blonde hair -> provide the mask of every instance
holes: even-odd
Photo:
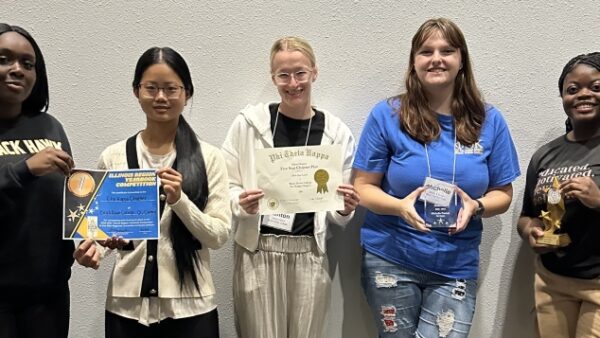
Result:
[[[270,59],[271,71],[275,56],[278,52],[283,51],[299,51],[308,58],[311,64],[311,68],[316,66],[316,58],[313,50],[309,43],[304,39],[299,37],[289,36],[276,40],[271,49],[270,54]]]

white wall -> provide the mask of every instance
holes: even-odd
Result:
[[[463,30],[469,44],[479,85],[486,99],[504,112],[517,145],[523,173],[533,150],[562,132],[564,117],[556,83],[563,66],[573,55],[600,49],[598,34],[600,26],[598,1],[460,1],[456,0],[436,1],[315,0],[311,2],[291,1],[158,1],[59,0],[49,1],[3,0],[0,21],[23,26],[34,35],[46,56],[50,82],[51,113],[61,120],[71,140],[76,162],[79,167],[94,167],[98,156],[104,147],[131,135],[144,126],[144,116],[132,94],[130,85],[136,60],[150,46],[170,46],[181,52],[190,65],[197,90],[191,110],[187,115],[193,127],[204,140],[220,146],[230,123],[239,110],[249,103],[278,99],[268,73],[268,53],[273,40],[284,35],[301,35],[313,43],[321,75],[314,87],[315,103],[341,116],[358,138],[369,110],[378,100],[399,93],[407,63],[411,37],[422,22],[429,18],[443,16],[453,19]],[[470,337],[532,337],[532,254],[522,244],[515,231],[524,182],[522,176],[515,184],[515,202],[505,215],[486,220],[481,253],[481,274],[477,309]],[[335,228],[329,244],[331,265],[335,275],[327,337],[374,337],[374,328],[360,288],[359,219],[344,229]],[[111,262],[105,261],[99,272],[75,267],[71,281],[72,295],[71,338],[103,337],[104,294]],[[213,254],[212,268],[218,292],[222,337],[234,337],[231,294],[232,257],[230,244]]]

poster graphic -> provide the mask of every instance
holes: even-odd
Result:
[[[112,171],[75,169],[65,180],[63,199],[63,239],[81,239],[88,238],[96,240],[102,240],[114,236],[126,239],[157,239],[159,235],[159,202],[158,193],[159,183],[155,170],[128,170]]]

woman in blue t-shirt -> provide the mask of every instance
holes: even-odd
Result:
[[[535,261],[535,303],[538,333],[540,337],[600,337],[600,247],[597,242],[600,237],[600,187],[600,52],[575,56],[565,66],[558,82],[559,89],[567,119],[567,133],[545,144],[534,153],[528,166],[522,212],[518,222],[519,233],[538,255]],[[540,217],[544,211],[550,211],[552,216],[545,221],[560,220],[561,239],[544,233],[544,226]]]
[[[365,124],[354,163],[356,187],[361,196],[361,203],[369,209],[361,231],[361,239],[364,250],[362,272],[363,286],[381,336],[412,337],[467,337],[474,312],[482,225],[481,217],[491,217],[505,212],[512,201],[512,183],[520,174],[516,152],[506,123],[498,109],[484,103],[476,86],[466,43],[462,32],[452,21],[441,18],[426,21],[413,37],[408,70],[406,74],[406,92],[378,103],[373,109]]]

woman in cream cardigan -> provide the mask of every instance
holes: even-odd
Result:
[[[129,242],[114,238],[101,243],[110,248],[118,248],[117,260],[109,283],[106,304],[105,337],[219,337],[215,290],[210,271],[209,250],[221,247],[228,238],[230,227],[230,212],[228,206],[227,179],[225,163],[218,149],[199,140],[181,114],[194,91],[189,69],[183,58],[173,49],[153,47],[146,51],[138,60],[132,89],[148,119],[145,129],[128,139],[109,146],[101,155],[99,167],[105,169],[155,168],[161,180],[161,239]],[[90,240],[86,240],[75,252],[76,259],[84,266],[98,267],[100,251]]]

